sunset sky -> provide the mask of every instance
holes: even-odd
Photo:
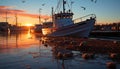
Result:
[[[58,0],[0,0],[0,22],[2,22],[6,21],[6,10],[8,14],[7,17],[8,15],[8,22],[11,24],[15,24],[15,17],[17,13],[18,21],[18,25],[22,25],[31,24],[33,25],[39,23],[38,17],[39,13],[39,8],[41,8],[41,17],[43,22],[46,20],[44,19],[50,20],[51,12],[51,7],[54,7],[56,9],[57,4]],[[92,0],[69,0],[69,1],[73,1],[72,10],[74,14],[74,18],[73,19],[81,17],[88,14],[92,14],[92,13],[96,14],[97,18],[97,24],[110,23],[116,22],[120,22],[120,0],[93,0],[95,2],[92,2]],[[86,7],[86,10],[85,10],[82,8],[80,7]]]

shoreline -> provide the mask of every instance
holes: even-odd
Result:
[[[58,38],[48,38],[45,42],[49,44],[51,45],[49,46],[55,46],[59,48],[59,47],[65,49],[76,51],[88,52],[97,53],[105,53],[103,54],[107,53],[105,54],[114,53],[120,53],[120,41],[114,40],[105,40],[97,39],[83,38],[73,38],[65,37],[62,37]]]

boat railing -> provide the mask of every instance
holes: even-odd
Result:
[[[96,17],[96,15],[94,14],[90,14],[85,16],[84,16],[73,20],[74,23],[79,23],[83,21],[91,19],[95,19]]]

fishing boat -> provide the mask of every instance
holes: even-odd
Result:
[[[41,8],[39,8],[39,24],[35,24],[34,32],[37,33],[42,33],[42,27],[41,14]]]
[[[9,26],[8,22],[0,22],[0,33],[7,32],[9,31]]]
[[[91,14],[78,18],[74,20],[73,19],[73,12],[70,10],[66,11],[65,7],[66,1],[64,0],[59,0],[62,1],[63,7],[63,11],[62,11],[58,13],[53,13],[53,7],[52,10],[52,18],[53,26],[51,27],[43,27],[42,30],[43,35],[48,36],[71,36],[84,37],[88,37],[90,32],[91,32],[92,29],[96,21],[96,16],[95,14]],[[83,18],[88,18],[86,19]]]
[[[42,33],[42,29],[41,31],[42,28],[42,25],[40,24],[35,24],[34,32],[37,33]]]
[[[20,26],[18,26],[18,21],[17,12],[15,15],[15,22],[16,20],[15,25],[10,25],[9,30],[10,28],[10,32],[14,33],[19,32],[25,30],[25,29]]]

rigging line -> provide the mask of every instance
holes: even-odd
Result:
[[[57,8],[57,12],[59,12],[61,8],[60,4],[61,6],[61,1],[59,0],[60,2],[59,3],[59,7]]]
[[[54,12],[56,12],[59,2],[57,3],[57,7],[56,7]]]
[[[69,9],[70,7],[68,0],[66,0],[68,7]]]
[[[70,8],[72,12],[72,0],[70,0]]]
[[[60,1],[59,5],[58,12],[60,12],[62,3],[62,1]]]
[[[61,8],[61,0],[59,0],[58,9],[57,7],[57,12],[59,12]]]
[[[59,7],[59,11],[57,12],[60,12],[62,3],[62,1],[60,1]]]
[[[54,12],[58,11],[60,3],[60,0],[58,0],[57,6]]]
[[[72,10],[72,6],[74,2],[75,1],[70,0],[71,3],[70,4],[71,12]]]

